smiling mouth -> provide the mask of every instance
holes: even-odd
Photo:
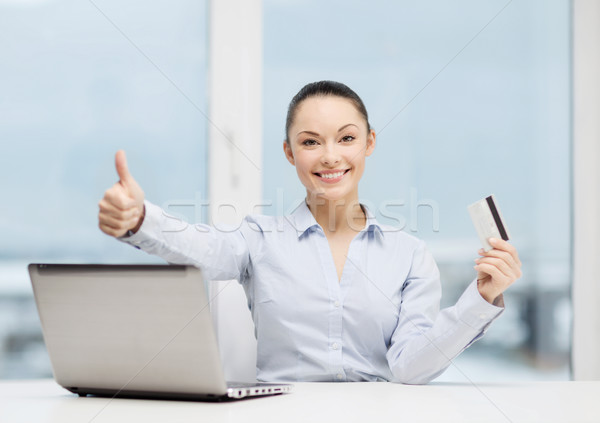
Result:
[[[320,173],[313,173],[316,175],[324,179],[335,179],[339,178],[344,175],[351,170],[349,169],[345,169],[347,170],[342,170],[334,172]]]

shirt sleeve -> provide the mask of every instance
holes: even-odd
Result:
[[[201,268],[206,280],[227,280],[231,279],[244,280],[249,266],[250,257],[247,243],[239,227],[224,228],[201,224],[190,224],[166,213],[159,207],[145,200],[145,218],[139,230],[131,236],[117,238],[121,241],[129,244],[150,254],[158,256],[170,263],[191,265]]]
[[[462,351],[483,335],[493,320],[504,311],[502,297],[494,302],[502,307],[488,303],[479,293],[476,280],[472,281],[454,306],[439,311],[441,288],[438,269],[424,242],[420,242],[414,253],[412,265],[408,276],[403,286],[398,323],[392,337],[386,357],[395,381],[410,384],[425,384],[440,375]]]

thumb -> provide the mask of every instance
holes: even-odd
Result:
[[[127,164],[125,152],[122,150],[118,150],[115,156],[115,161],[116,169],[122,184],[127,184],[134,179],[129,172]]]

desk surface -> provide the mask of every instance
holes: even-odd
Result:
[[[463,384],[433,383],[423,386],[414,386],[386,383],[297,383],[293,394],[224,403],[115,399],[92,397],[80,398],[61,388],[51,380],[0,381],[0,423],[27,422],[109,422],[113,423],[138,421],[146,423],[157,422],[273,422],[312,422],[316,421],[343,422],[395,421],[410,422],[545,422],[600,422],[600,382],[551,382],[504,384]]]

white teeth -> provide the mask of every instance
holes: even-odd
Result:
[[[340,171],[342,172],[330,173],[324,174],[320,174],[320,176],[326,179],[332,179],[340,177],[344,174],[344,171]]]

